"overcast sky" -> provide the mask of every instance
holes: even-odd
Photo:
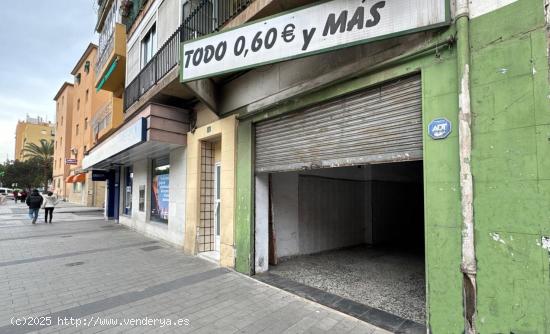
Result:
[[[55,106],[53,98],[64,81],[73,82],[71,71],[90,42],[98,43],[94,30],[96,17],[94,6],[97,0],[0,0],[2,7],[0,11],[0,162],[5,161],[7,155],[13,160],[15,140],[15,130],[18,119],[23,120],[27,114],[32,117],[41,116],[53,121],[55,117]]]

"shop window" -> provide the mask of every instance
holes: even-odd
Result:
[[[145,212],[145,193],[146,189],[144,185],[140,185],[139,190],[139,208],[138,208],[140,212]]]
[[[128,166],[125,170],[125,178],[126,180],[125,185],[124,206],[124,214],[127,215],[131,215],[132,211],[132,198],[133,176],[133,168]],[[141,200],[140,202],[140,209],[141,207]]]
[[[169,157],[163,157],[165,158],[155,159],[152,162],[151,203],[151,220],[152,220],[164,223],[168,223],[169,205],[169,176],[170,172]]]
[[[81,193],[82,189],[82,183],[78,182],[74,182],[76,183],[73,183],[73,192],[76,193]]]

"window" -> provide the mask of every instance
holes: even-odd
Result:
[[[62,96],[62,107],[64,104],[64,96]]]
[[[132,167],[127,167],[125,170],[125,180],[126,178],[125,186],[124,207],[124,214],[127,215],[131,215],[132,211],[132,198],[133,176],[133,171]]]
[[[60,137],[60,146],[64,145],[63,144],[63,139],[64,138]]]
[[[89,99],[89,89],[87,89],[85,95],[85,102],[87,103]]]
[[[170,173],[169,156],[162,158],[153,160],[152,163],[151,202],[151,218],[152,220],[164,223],[168,223],[169,207],[169,175]]]
[[[63,125],[63,116],[61,116],[61,125]]]
[[[87,150],[87,145],[85,145],[83,149],[84,154],[86,154]]]
[[[79,133],[79,124],[77,124],[75,130],[76,131],[75,134],[76,135],[80,134]]]
[[[86,73],[87,74],[89,73],[90,69],[90,61],[86,61],[84,66],[84,70]]]
[[[84,125],[84,130],[86,130],[88,126],[88,118],[85,118]]]
[[[80,99],[77,99],[77,112],[80,108]]]
[[[75,74],[75,82],[76,84],[80,84],[81,80],[81,75],[79,72],[76,76]]]
[[[78,182],[74,182],[76,183],[73,183],[73,192],[76,193],[80,193],[82,190],[82,183]]]
[[[143,39],[141,43],[142,45],[142,67],[146,65],[152,58],[156,50],[157,46],[156,23],[155,23]]]

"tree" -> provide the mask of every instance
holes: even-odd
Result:
[[[40,145],[33,143],[27,143],[23,149],[24,157],[31,160],[35,162],[41,166],[43,179],[44,189],[47,190],[48,186],[48,181],[52,180],[52,169],[54,150],[54,141],[52,140],[48,141],[44,139],[40,140]]]
[[[34,159],[24,161],[11,161],[7,162],[0,167],[3,170],[4,174],[0,176],[0,181],[4,187],[10,188],[16,184],[15,188],[26,189],[31,189],[43,184],[43,175],[40,173],[36,174],[36,170],[41,170],[42,165]]]

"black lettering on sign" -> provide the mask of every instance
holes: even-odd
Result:
[[[211,45],[209,45],[205,47],[204,59],[204,63],[207,64],[213,59],[215,52],[215,50],[213,46]]]
[[[302,49],[304,51],[306,51],[315,33],[316,29],[317,28],[311,28],[309,31],[306,29],[303,30],[304,43]]]
[[[289,43],[293,41],[295,37],[294,32],[294,31],[296,27],[294,24],[287,24],[283,30],[281,36],[285,42]]]
[[[186,51],[185,54],[186,59],[185,62],[185,68],[188,68],[190,64],[191,59],[194,51],[192,50],[188,50],[190,51]]]
[[[371,21],[371,19],[367,20],[366,24],[366,28],[375,26],[380,22],[381,18],[379,11],[381,9],[385,7],[385,1],[380,1],[372,6],[370,10],[370,12],[373,18]]]
[[[224,41],[220,43],[216,49],[215,53],[215,57],[216,61],[221,61],[224,57],[226,53],[227,49],[227,43],[228,42]]]
[[[235,42],[234,51],[235,56],[240,56],[244,50],[245,46],[246,40],[244,36],[239,36]]]
[[[347,25],[347,31],[349,32],[355,28],[356,29],[362,29],[364,25],[364,20],[365,16],[364,7],[360,6],[356,10],[353,16]]]
[[[345,31],[346,27],[347,18],[348,12],[347,10],[341,12],[337,20],[336,19],[336,14],[333,13],[328,16],[323,33],[323,36],[327,36],[329,34],[334,35],[338,30],[342,33]]]
[[[203,58],[204,51],[202,47],[199,47],[195,52],[193,56],[193,65],[196,66],[200,65],[201,62]]]
[[[276,28],[272,28],[267,31],[265,39],[265,48],[269,50],[270,49],[273,47],[276,41],[277,37],[277,30]]]

